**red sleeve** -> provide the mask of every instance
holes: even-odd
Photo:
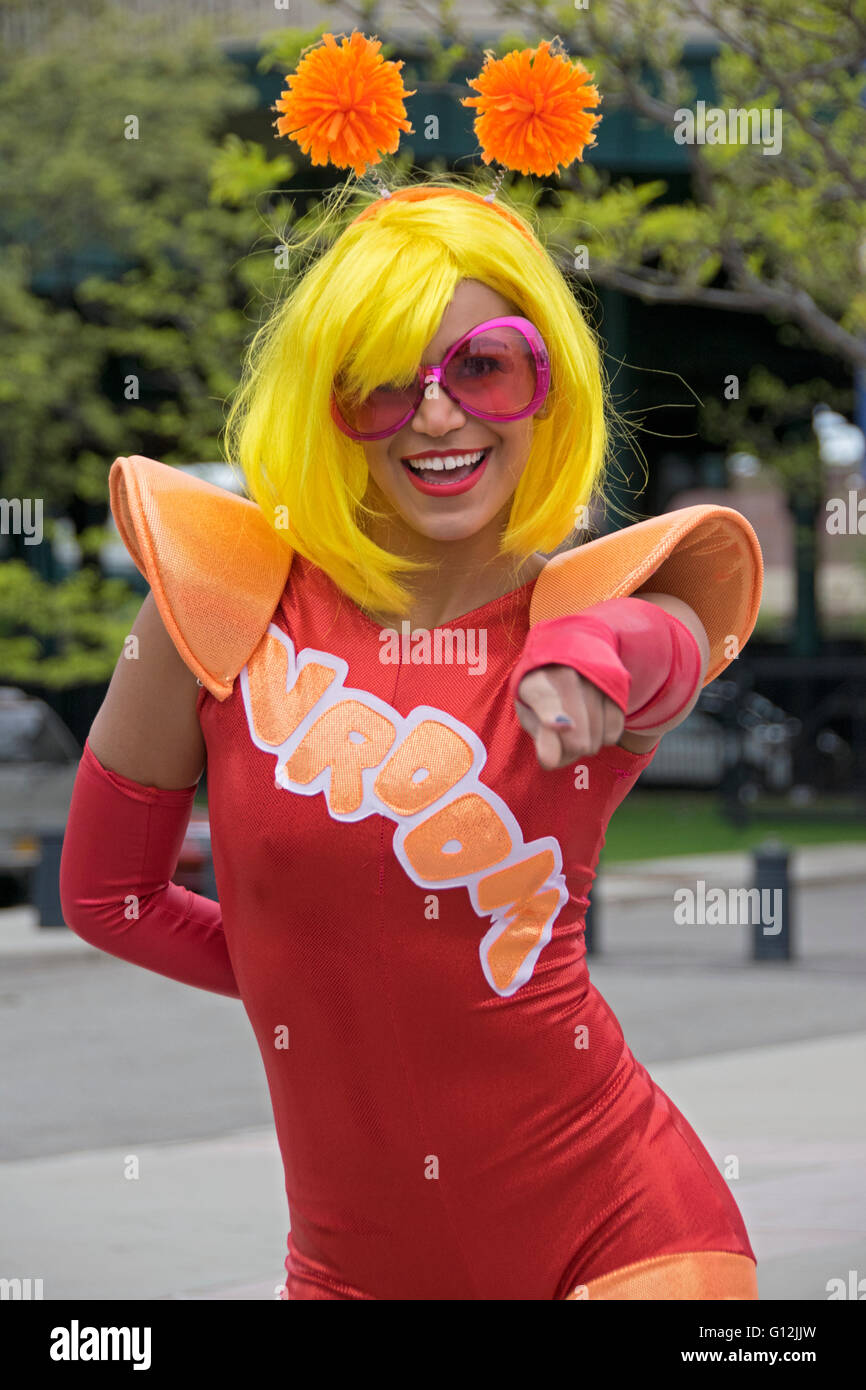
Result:
[[[60,874],[61,903],[66,924],[82,938],[103,951],[186,984],[233,997],[240,997],[226,943],[219,903],[171,882],[190,818],[196,787],[169,790],[146,786],[102,767],[86,740],[74,787],[63,845]]]

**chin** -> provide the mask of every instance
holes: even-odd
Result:
[[[455,511],[451,516],[435,516],[428,514],[407,516],[400,512],[402,520],[407,527],[431,540],[445,542],[467,540],[488,526],[494,519],[497,512],[486,507],[483,511],[464,505],[459,514]]]

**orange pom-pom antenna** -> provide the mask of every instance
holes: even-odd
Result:
[[[414,133],[407,119],[403,99],[416,93],[405,89],[399,72],[404,63],[384,60],[379,53],[382,43],[355,31],[338,46],[334,34],[324,33],[323,45],[307,51],[273,109],[283,113],[274,123],[279,135],[288,135],[316,165],[334,164],[338,168],[352,168],[360,178],[369,166],[379,163],[384,154],[396,152],[401,132]]]
[[[481,95],[462,99],[461,104],[479,109],[473,126],[486,164],[496,162],[524,174],[549,175],[581,158],[585,148],[595,143],[594,128],[602,118],[588,110],[601,101],[597,88],[589,82],[592,76],[580,62],[551,52],[551,44],[545,40],[535,49],[515,50],[498,60],[488,51],[482,72],[468,83]]]

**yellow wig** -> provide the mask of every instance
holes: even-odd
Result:
[[[364,516],[379,516],[365,500],[369,476],[363,445],[344,436],[330,417],[329,404],[332,382],[339,373],[350,391],[364,394],[383,382],[408,383],[414,376],[460,280],[475,279],[497,291],[538,327],[551,357],[551,389],[542,414],[533,417],[533,441],[500,542],[500,554],[513,556],[515,570],[533,552],[551,553],[574,532],[581,509],[599,495],[609,449],[608,394],[596,339],[562,274],[519,209],[509,206],[535,244],[480,198],[438,196],[423,200],[380,199],[376,213],[346,228],[290,289],[255,335],[226,424],[226,455],[240,464],[250,496],[287,544],[325,571],[351,600],[380,617],[406,616],[411,610],[411,590],[398,577],[434,567],[387,552],[365,533]],[[462,188],[458,177],[438,176],[429,186]],[[355,215],[372,199],[354,202]]]

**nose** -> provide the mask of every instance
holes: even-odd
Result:
[[[435,437],[443,435],[461,427],[466,422],[466,415],[457,403],[450,398],[438,379],[431,379],[425,388],[425,392],[411,423],[414,430],[419,433],[425,433]]]

